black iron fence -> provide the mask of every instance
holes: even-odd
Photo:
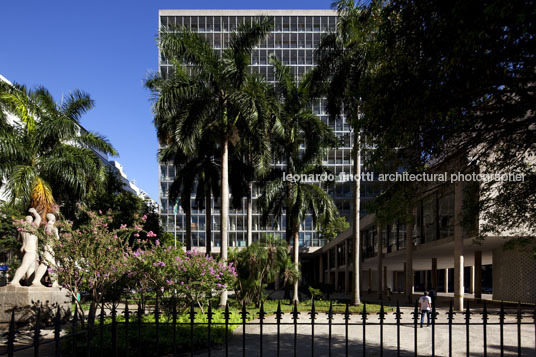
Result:
[[[327,311],[319,313],[313,303],[309,312],[299,312],[296,304],[288,314],[282,311],[280,301],[275,311],[266,311],[262,305],[256,312],[248,311],[244,305],[239,312],[239,319],[233,318],[228,306],[218,313],[223,317],[223,321],[214,319],[215,312],[209,304],[207,311],[201,312],[192,305],[187,312],[177,313],[177,304],[173,301],[166,314],[162,313],[158,303],[150,314],[145,314],[140,304],[134,310],[126,301],[122,309],[115,303],[108,309],[101,305],[97,321],[92,329],[82,327],[76,312],[68,324],[62,323],[59,307],[55,317],[53,331],[48,330],[51,336],[43,336],[38,309],[33,327],[31,343],[24,345],[19,338],[21,334],[16,328],[14,311],[5,338],[8,342],[0,348],[0,355],[15,356],[26,351],[24,355],[85,356],[216,355],[220,356],[273,355],[311,356],[390,355],[446,355],[450,356],[467,355],[519,355],[536,356],[536,308],[520,305],[506,307],[504,303],[489,308],[484,300],[475,310],[468,303],[464,312],[455,312],[452,306],[439,312],[434,307],[430,314],[429,328],[422,330],[423,320],[417,304],[412,308],[401,308],[398,304],[392,307],[381,304],[377,312],[368,312],[366,303],[361,312],[352,314],[347,304],[343,312],[335,312],[332,303]],[[168,316],[164,322],[162,315]]]

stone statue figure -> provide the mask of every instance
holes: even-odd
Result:
[[[36,271],[35,276],[32,283],[32,286],[43,286],[41,283],[41,279],[45,273],[47,269],[47,264],[55,265],[54,257],[52,249],[48,243],[45,247],[43,256],[40,264]],[[47,220],[47,224],[45,226],[45,232],[50,236],[52,235],[55,239],[59,240],[58,230],[55,226],[56,219],[54,215],[50,213],[46,215]],[[52,282],[52,287],[58,287],[59,285],[56,278],[51,273],[50,277]]]
[[[38,260],[38,239],[36,235],[29,232],[20,231],[23,243],[21,249],[24,254],[21,265],[16,271],[10,285],[15,286],[20,286],[20,279],[26,275],[26,277],[30,277],[35,272],[36,263]],[[29,211],[33,216],[25,216],[26,223],[39,227],[41,221],[41,217],[34,208],[30,208]]]

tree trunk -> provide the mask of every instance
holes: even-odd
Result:
[[[185,212],[185,216],[186,222],[185,221],[186,229],[186,238],[185,236],[186,249],[187,251],[191,251],[192,247],[192,243],[191,222],[191,202],[190,195],[188,195],[188,198],[186,203],[187,205]]]
[[[252,243],[252,198],[253,182],[251,181],[249,182],[248,183],[248,187],[247,208],[247,246],[249,247]]]
[[[221,243],[221,260],[226,264],[228,256],[228,230],[229,200],[228,173],[228,137],[225,133],[222,142],[221,176],[221,198],[220,221]],[[220,306],[225,306],[227,302],[227,292],[225,289],[220,296]]]
[[[352,305],[360,305],[360,251],[361,247],[360,240],[360,187],[361,165],[361,159],[360,136],[359,130],[355,127],[354,132],[354,149],[355,153],[354,162],[354,188],[353,197],[354,209],[352,218],[353,238],[352,260],[353,266],[353,277]]]
[[[296,271],[299,271],[299,230],[296,230],[293,234],[293,260]],[[295,279],[293,286],[293,300],[297,303],[299,303],[299,295],[298,293],[299,279]]]
[[[89,310],[87,320],[88,331],[91,331],[93,329],[95,321],[97,309],[97,304],[95,301],[91,301]]]
[[[206,247],[206,253],[207,255],[211,255],[212,251],[212,229],[211,200],[211,192],[210,187],[209,187],[205,195],[205,217]]]

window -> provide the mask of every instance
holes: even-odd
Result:
[[[426,242],[436,240],[436,205],[435,194],[430,196],[429,196],[423,200],[422,205],[423,214],[422,215],[422,222],[423,228],[424,238]]]
[[[439,235],[439,239],[447,238],[453,235],[454,231],[454,193],[450,190],[441,195],[438,201],[438,213]]]

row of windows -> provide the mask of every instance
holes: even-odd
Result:
[[[259,20],[259,16],[160,16],[161,26],[165,28],[184,27],[192,31],[201,32],[235,31],[237,27],[243,24],[252,24],[252,22]],[[278,32],[285,31],[306,31],[321,32],[334,31],[337,23],[337,16],[273,16],[273,29]]]
[[[300,232],[299,237],[299,246],[307,246],[320,247],[326,244],[325,239],[319,239],[315,233],[309,232]],[[247,246],[247,234],[244,232],[229,232],[229,247],[243,247]],[[191,236],[192,238],[192,247],[206,247],[206,234],[203,232],[192,232]],[[219,247],[221,246],[221,238],[219,232],[212,232],[212,246]],[[252,232],[252,241],[255,242],[259,240],[259,238],[265,236],[267,232]],[[177,242],[185,244],[185,232],[177,232],[176,234]],[[281,239],[285,239],[285,232],[268,232],[276,238]],[[291,241],[291,246],[293,245]]]
[[[172,214],[162,214],[161,219],[163,225],[171,228],[173,232],[176,225],[178,231],[185,231],[186,226],[185,223],[186,222],[185,215],[181,213],[176,216]],[[246,230],[247,226],[247,216],[244,214],[231,214],[229,217],[229,229],[232,231],[239,231]],[[205,215],[193,214],[191,218],[191,227],[192,231],[203,231],[206,229],[205,225],[206,219]],[[286,216],[283,216],[274,221],[274,220],[269,221],[267,225],[267,230],[280,231],[285,229],[286,221]],[[300,225],[300,231],[314,231],[314,227],[312,218],[309,214]],[[266,229],[261,224],[260,214],[253,214],[252,219],[252,229],[256,231]],[[212,230],[220,230],[220,219],[219,214],[212,216]]]
[[[421,200],[417,204],[417,214],[413,231],[412,243],[417,245],[453,236],[454,232],[454,194],[451,188],[443,191],[437,191]],[[382,227],[382,249],[383,253],[388,253],[405,248],[406,242],[405,224],[391,224]],[[373,226],[361,232],[362,245],[364,258],[374,257],[378,254],[377,239],[377,228]]]

